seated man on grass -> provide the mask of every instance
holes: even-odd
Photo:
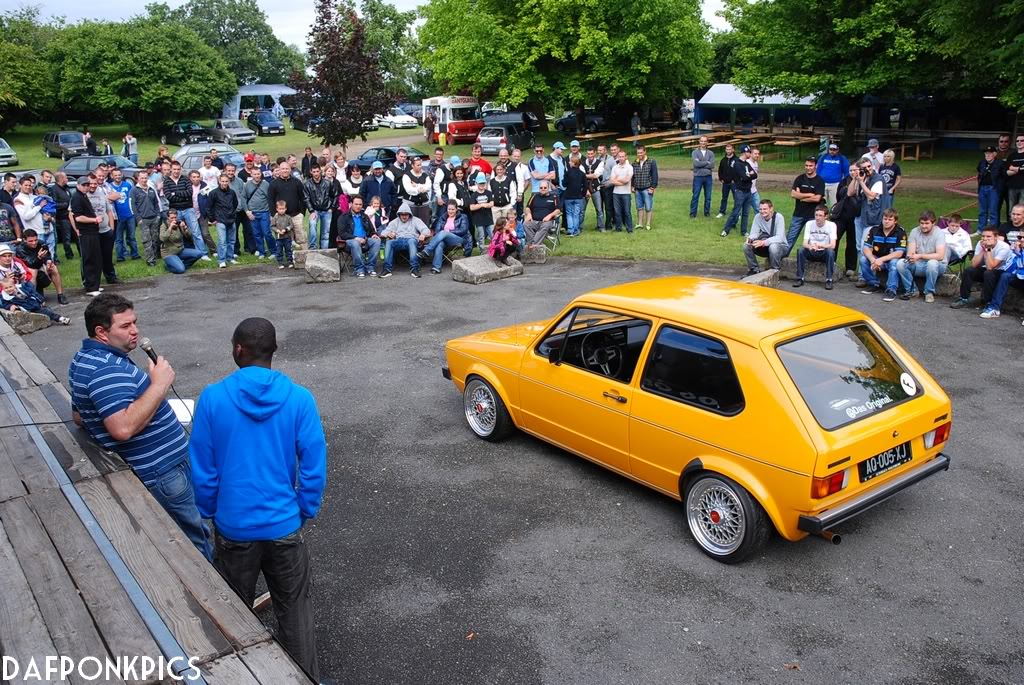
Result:
[[[890,208],[883,211],[881,225],[871,227],[864,235],[861,262],[861,276],[868,287],[861,292],[865,294],[873,294],[884,291],[883,301],[890,302],[896,299],[899,280],[899,274],[896,267],[896,262],[903,257],[906,251],[907,239],[905,231],[898,223],[898,214],[895,209]],[[880,276],[886,273],[886,282],[884,289],[880,282]]]
[[[376,232],[374,224],[364,213],[363,200],[358,195],[351,198],[349,210],[339,218],[337,229],[337,241],[339,249],[347,249],[352,259],[354,272],[357,278],[377,277],[376,265],[380,250],[381,241]]]
[[[22,234],[23,242],[18,245],[16,251],[16,256],[24,262],[32,272],[32,281],[40,295],[52,283],[56,290],[58,304],[67,305],[68,301],[63,291],[62,282],[58,267],[54,261],[47,245],[40,242],[36,229],[28,228]]]
[[[413,216],[411,207],[407,202],[403,202],[398,211],[398,217],[387,224],[382,235],[386,240],[384,270],[381,278],[387,278],[392,275],[396,250],[402,249],[407,252],[411,268],[411,275],[415,278],[420,278],[418,253],[421,247],[430,236],[430,229],[419,219]]]
[[[982,281],[981,304],[984,310],[982,316],[988,311],[987,306],[992,299],[997,285],[1006,267],[1006,262],[1012,255],[1012,250],[1006,242],[1000,239],[998,229],[992,225],[982,229],[982,237],[976,248],[970,266],[964,269],[961,275],[960,297],[949,306],[957,310],[971,305],[970,296],[974,283]],[[990,314],[987,318],[994,318]]]
[[[440,215],[434,227],[434,235],[419,256],[423,260],[432,259],[431,274],[440,274],[444,253],[451,248],[462,246],[466,258],[472,254],[473,246],[473,239],[468,218],[465,213],[460,212],[456,200],[450,200],[446,207],[446,212]]]
[[[919,216],[919,226],[913,229],[908,240],[907,256],[897,262],[897,268],[904,290],[900,298],[906,301],[918,295],[914,277],[924,277],[924,300],[929,303],[934,302],[934,296],[937,279],[947,268],[948,255],[946,247],[945,232],[936,227],[937,219],[934,211],[926,210]]]
[[[178,218],[177,210],[170,208],[167,213],[167,220],[161,227],[159,233],[160,247],[156,254],[162,253],[165,269],[169,272],[175,274],[182,274],[196,262],[202,259],[205,253],[193,247],[185,247],[185,240],[192,237],[188,224],[183,220]]]
[[[825,205],[819,205],[814,211],[814,219],[806,223],[804,229],[804,240],[797,256],[797,279],[791,287],[801,287],[804,283],[805,266],[807,261],[824,262],[826,266],[826,273],[825,290],[832,290],[835,262],[835,251],[837,240],[837,227],[834,222],[827,220],[828,210]]]
[[[759,212],[755,217],[749,234],[743,246],[743,250],[748,266],[747,276],[758,274],[759,270],[756,256],[767,258],[769,267],[773,269],[779,269],[781,265],[781,260],[788,251],[788,243],[786,237],[786,230],[784,217],[779,213],[775,211],[771,200],[765,199],[759,203]]]

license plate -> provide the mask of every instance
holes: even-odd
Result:
[[[858,464],[860,478],[860,482],[866,482],[907,462],[912,459],[910,442],[906,442],[867,459]]]

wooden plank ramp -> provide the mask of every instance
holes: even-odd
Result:
[[[256,616],[203,557],[124,462],[96,444],[72,422],[70,395],[57,378],[4,322],[0,323],[0,653],[26,664],[33,659],[42,666],[47,656],[108,659],[156,658],[179,654],[196,658],[206,685],[308,685],[312,683]],[[145,681],[104,678],[110,685],[149,685],[182,682],[155,676]],[[22,677],[10,683],[47,682]],[[62,682],[80,685],[77,674]]]

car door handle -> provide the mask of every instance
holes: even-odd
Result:
[[[612,399],[620,403],[626,403],[626,398],[620,395],[607,391],[603,392],[604,397]]]

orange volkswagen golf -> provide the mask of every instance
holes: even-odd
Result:
[[[669,277],[625,284],[597,290],[577,298],[552,320],[506,327],[451,340],[446,344],[443,373],[463,394],[466,420],[476,435],[492,442],[506,437],[517,428],[684,502],[689,533],[706,554],[727,564],[741,561],[765,544],[773,528],[792,542],[814,533],[832,537],[831,529],[925,478],[948,468],[950,459],[941,452],[951,430],[951,403],[942,389],[916,361],[875,323],[858,311],[803,296],[752,285],[703,278]]]

